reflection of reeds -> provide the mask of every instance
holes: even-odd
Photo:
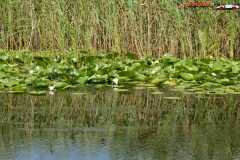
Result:
[[[137,91],[132,94],[124,94],[116,92],[108,91],[103,92],[99,91],[85,95],[73,95],[70,93],[61,93],[51,96],[42,97],[25,95],[21,96],[16,96],[9,94],[5,94],[1,95],[1,116],[0,121],[5,122],[20,122],[33,123],[27,127],[34,128],[34,124],[40,127],[74,127],[79,126],[94,127],[98,126],[116,124],[120,126],[139,126],[143,125],[152,126],[167,125],[170,123],[183,123],[185,124],[188,119],[188,125],[197,124],[218,124],[223,122],[228,125],[233,124],[239,119],[239,115],[238,108],[239,100],[237,95],[217,96],[219,95],[202,95],[198,96],[194,95],[182,95],[182,100],[174,100],[164,99],[164,95],[152,95],[149,90],[144,90],[140,91]],[[181,96],[181,93],[168,92],[173,96]]]
[[[240,115],[238,110],[240,102],[238,95],[184,95],[170,91],[163,95],[152,95],[150,90],[140,90],[130,94],[124,94],[107,90],[108,91],[98,91],[84,95],[74,95],[70,93],[59,93],[49,96],[36,96],[22,95],[0,94],[0,117],[2,134],[0,134],[1,146],[5,151],[0,153],[4,156],[9,148],[9,144],[19,144],[23,138],[28,147],[35,147],[40,144],[34,139],[34,136],[46,141],[45,148],[45,154],[51,154],[54,145],[59,145],[62,149],[57,152],[60,155],[70,149],[67,141],[76,141],[75,145],[81,148],[87,148],[84,154],[90,154],[92,148],[87,145],[92,144],[99,145],[104,142],[109,146],[111,154],[115,156],[120,152],[126,156],[133,157],[141,153],[158,158],[161,157],[164,159],[171,154],[182,156],[189,155],[196,157],[202,156],[206,159],[213,159],[206,152],[210,151],[216,153],[215,157],[223,157],[229,152],[223,148],[230,147],[232,144],[237,145],[238,139],[238,130],[237,126]],[[181,100],[177,100],[164,99],[164,96],[181,97]],[[229,130],[220,130],[221,127],[232,128]],[[83,153],[82,149],[79,153]],[[132,150],[132,154],[128,153]]]
[[[236,12],[223,11],[223,12],[214,11],[209,8],[201,8],[193,9],[187,8],[183,9],[179,9],[175,1],[166,1],[162,2],[154,0],[145,3],[137,0],[101,1],[82,1],[72,0],[62,1],[58,0],[54,1],[47,0],[39,1],[32,1],[26,0],[18,1],[11,0],[2,2],[0,8],[1,12],[0,25],[1,32],[0,39],[0,47],[4,49],[15,49],[77,51],[79,49],[89,50],[101,52],[100,51],[133,52],[139,55],[147,54],[156,56],[160,56],[167,52],[171,52],[175,55],[182,57],[197,55],[197,56],[212,55],[217,57],[219,54],[228,55],[230,49],[230,57],[235,56],[239,54],[238,45],[234,45],[239,41],[240,22]]]

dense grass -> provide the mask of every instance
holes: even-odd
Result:
[[[240,42],[240,28],[239,11],[215,11],[210,8],[203,8],[191,9],[189,8],[179,9],[177,2],[173,0],[165,1],[153,0],[149,1],[135,0],[100,0],[96,1],[72,0],[57,0],[53,1],[47,0],[2,0],[0,3],[0,27],[1,31],[0,40],[0,48],[9,50],[11,49],[20,50],[24,49],[37,51],[41,50],[68,51],[88,50],[100,53],[103,52],[119,52],[123,54],[127,52],[133,52],[140,56],[146,54],[156,56],[160,56],[167,52],[171,52],[179,57],[212,55],[217,58],[223,55],[231,58],[239,56],[240,52],[239,46]],[[233,2],[231,1],[222,1],[222,3]]]

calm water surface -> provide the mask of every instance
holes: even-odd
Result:
[[[41,96],[20,95],[4,94],[0,95],[0,125],[1,129],[0,140],[0,159],[13,160],[55,160],[62,159],[77,160],[102,159],[106,160],[119,159],[134,159],[138,160],[145,159],[214,159],[218,160],[233,159],[240,159],[240,148],[239,105],[240,97],[237,95],[207,95],[185,94],[174,92],[169,92],[159,95],[151,94],[151,90],[140,90],[128,93],[122,93],[108,90],[102,91],[97,91],[88,94],[58,93],[53,95]]]

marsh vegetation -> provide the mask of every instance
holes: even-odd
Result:
[[[198,56],[203,57],[210,55],[216,58],[224,56],[230,58],[239,57],[240,51],[239,47],[240,41],[240,34],[239,11],[216,11],[209,8],[189,8],[179,9],[178,5],[184,1],[178,2],[174,0],[164,1],[152,0],[147,2],[136,0],[102,0],[98,1],[56,0],[38,0],[34,1],[24,0],[20,1],[16,0],[2,0],[0,7],[1,16],[0,19],[1,33],[0,48],[5,49],[20,49],[33,50],[37,51],[41,50],[70,51],[87,50],[99,53],[116,52],[123,54],[128,52],[135,53],[139,56],[148,55],[159,57],[165,53],[169,52],[178,57]],[[229,0],[226,0],[221,3],[233,3]]]

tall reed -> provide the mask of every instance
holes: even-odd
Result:
[[[152,1],[124,0],[101,0],[97,1],[57,0],[53,1],[47,0],[24,0],[20,1],[16,0],[4,0],[0,2],[0,27],[1,31],[0,40],[0,48],[6,50],[14,49],[19,50],[24,49],[37,51],[41,50],[70,51],[87,50],[100,53],[103,52],[119,52],[123,54],[127,52],[132,52],[138,54],[139,56],[147,54],[160,57],[167,52],[171,52],[175,55],[185,58],[188,56],[204,56],[211,55],[215,57],[221,56],[238,57],[239,53],[239,45],[240,25],[237,11],[215,11],[210,8],[187,8],[179,9],[176,0],[165,1],[151,0]]]

